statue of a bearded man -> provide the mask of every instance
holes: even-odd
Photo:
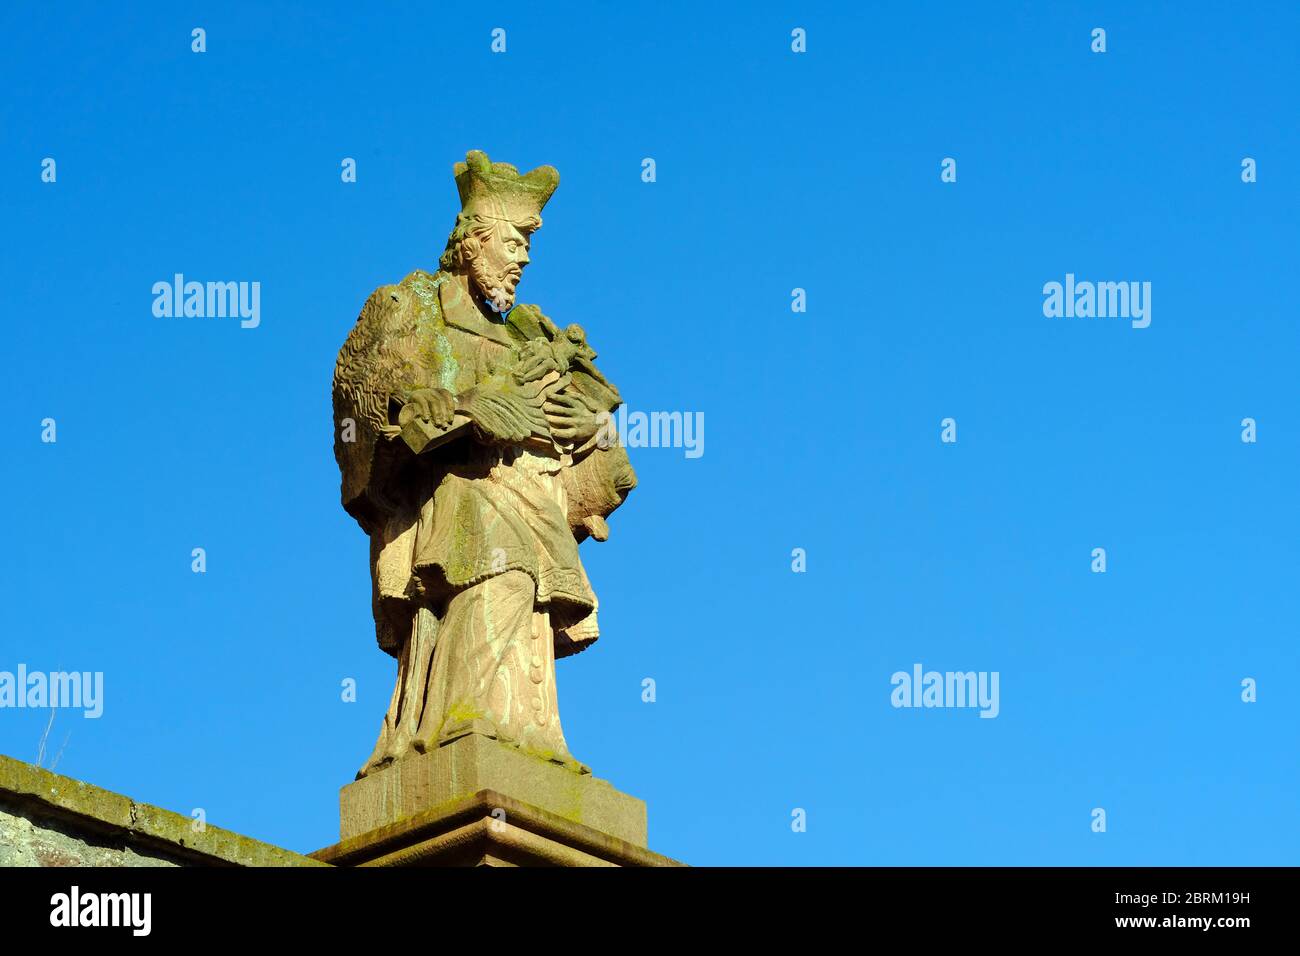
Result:
[[[578,556],[579,541],[608,537],[606,519],[635,485],[634,471],[608,423],[620,394],[594,367],[594,353],[579,325],[560,329],[535,306],[515,305],[515,295],[545,203],[558,185],[558,172],[546,165],[524,175],[473,150],[454,169],[462,207],[436,272],[415,270],[399,284],[380,287],[369,297],[337,360],[333,390],[336,458],[342,472],[342,504],[369,535],[374,617],[379,646],[398,659],[397,681],[376,747],[357,777],[470,734],[483,734],[584,774],[591,770],[571,757],[561,730],[556,697],[554,661],[587,648],[597,637],[597,601]]]

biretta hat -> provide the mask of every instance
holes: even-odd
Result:
[[[465,162],[457,162],[453,167],[464,215],[521,223],[538,216],[558,185],[560,173],[553,167],[545,164],[521,176],[514,166],[506,163],[491,163],[484,151],[472,150],[467,153]]]

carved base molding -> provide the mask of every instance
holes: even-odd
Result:
[[[625,866],[683,866],[675,860],[491,790],[483,790],[310,854],[312,858],[338,866],[418,867],[491,866],[561,866],[582,867]]]

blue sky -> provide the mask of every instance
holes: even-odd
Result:
[[[373,647],[364,535],[339,507],[328,391],[336,353],[370,290],[435,262],[458,209],[450,166],[473,147],[525,169],[549,162],[562,173],[519,293],[562,323],[581,322],[631,409],[703,412],[706,450],[632,449],[641,485],[583,557],[602,602],[602,640],[559,667],[561,710],[572,751],[618,787],[649,801],[651,848],[696,864],[1294,864],[1300,850],[1296,623],[1300,611],[1295,301],[1297,6],[1172,3],[752,4],[732,14],[701,5],[327,4],[6,5],[0,16],[0,194],[9,363],[0,385],[6,544],[0,557],[0,669],[104,671],[105,716],[60,712],[49,737],[63,773],[302,852],[337,840],[337,793],[370,751],[391,689],[393,662]],[[179,272],[192,279],[261,282],[261,322],[153,317],[151,286]],[[924,668],[1000,673],[1000,713],[891,707],[891,674]],[[1152,323],[1044,317],[1042,286],[1065,278],[1152,283]],[[32,762],[48,713],[0,709],[0,751]],[[207,53],[191,53],[191,28],[207,30]],[[208,572],[191,573],[192,548],[206,548]],[[792,28],[807,29],[807,53],[790,51]],[[342,158],[357,160],[357,183],[340,182]],[[957,159],[957,183],[940,182],[943,158]],[[1107,30],[1107,52],[1090,52],[1092,28]],[[1257,160],[1258,182],[1241,182],[1242,158]],[[807,290],[807,312],[791,312],[791,289]],[[939,441],[945,417],[957,420],[957,443]],[[507,53],[490,52],[494,27],[506,29]],[[1107,549],[1107,573],[1090,571],[1095,547]],[[1257,420],[1258,441],[1240,441],[1244,417]],[[339,698],[346,677],[359,682],[356,704]],[[40,441],[44,418],[57,420],[57,443]],[[41,182],[43,158],[57,160],[57,182]],[[1246,677],[1258,681],[1258,702],[1240,700]],[[807,571],[792,572],[791,549],[806,549]]]

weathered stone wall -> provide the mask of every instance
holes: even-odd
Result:
[[[0,803],[0,867],[115,866],[182,866],[182,860],[159,853],[144,852],[121,841],[112,841],[90,833],[78,833],[57,821],[46,818],[33,820],[24,815],[23,809]]]
[[[196,833],[191,819],[67,777],[0,755],[0,866],[318,866],[324,863],[217,827],[206,826]]]

